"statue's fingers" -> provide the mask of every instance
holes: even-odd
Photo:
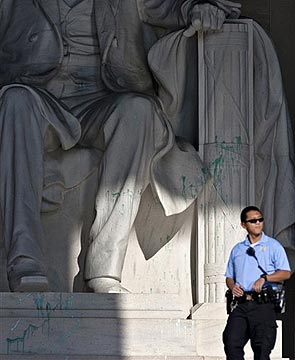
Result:
[[[224,22],[226,18],[226,16],[224,12],[218,9],[218,10],[215,14],[211,14],[211,25],[212,25],[211,29],[214,30],[221,30]]]
[[[207,30],[211,30],[214,31],[218,29],[218,24],[216,14],[215,14],[211,12],[210,15],[210,25],[209,22],[207,26],[209,26]]]
[[[211,20],[211,14],[209,13],[205,13],[207,14],[203,14],[202,20],[201,22],[201,26],[200,30],[204,31],[208,31],[208,30],[212,29],[213,23],[212,25],[213,17]]]
[[[190,24],[189,28],[186,29],[183,34],[185,37],[192,37],[196,32],[195,28],[191,25]]]
[[[222,27],[226,19],[226,13],[223,11],[219,9],[218,9],[216,18],[217,22],[217,28],[219,31]]]
[[[202,30],[203,27],[202,22],[202,14],[199,12],[195,13],[194,12],[194,17],[192,19],[191,26],[196,30],[194,31],[198,31]]]

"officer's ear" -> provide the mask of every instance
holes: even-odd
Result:
[[[245,222],[241,222],[241,228],[242,226],[245,230],[246,228],[246,223]]]

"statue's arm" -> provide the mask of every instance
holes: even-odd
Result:
[[[0,87],[4,84],[9,82],[9,73],[7,70],[7,65],[9,61],[9,57],[5,50],[6,49],[5,44],[6,46],[6,35],[8,30],[9,22],[12,16],[13,12],[13,6],[15,1],[13,0],[0,0]]]
[[[171,0],[167,1],[157,0],[137,0],[140,17],[145,22],[152,25],[176,30],[180,28],[193,26],[197,32],[197,30],[217,29],[221,27],[225,17],[237,18],[240,14],[240,4],[225,0]],[[212,23],[212,18],[214,19]],[[219,18],[219,20],[214,20]]]

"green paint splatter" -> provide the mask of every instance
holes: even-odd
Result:
[[[47,335],[50,336],[50,323],[51,313],[58,310],[68,309],[72,307],[73,303],[73,296],[71,295],[64,300],[62,294],[59,294],[59,301],[53,306],[48,302],[44,305],[45,294],[38,294],[36,297],[35,294],[33,300],[36,306],[36,309],[38,313],[38,318],[45,318],[41,325],[29,324],[25,330],[23,331],[22,335],[14,338],[6,338],[7,348],[7,354],[9,354],[13,351],[12,348],[13,345],[16,345],[16,352],[20,352],[19,346],[21,343],[21,352],[24,353],[25,351],[25,341],[31,337],[34,333],[41,329],[43,334],[47,329]]]
[[[25,351],[25,341],[32,336],[37,330],[42,329],[42,333],[46,324],[48,325],[49,319],[47,319],[43,321],[41,325],[37,326],[33,324],[29,324],[28,326],[23,332],[22,336],[14,338],[8,338],[6,339],[7,345],[7,354],[10,354],[12,350],[11,347],[16,344],[16,352],[20,352],[19,346],[20,343],[22,347],[21,350],[22,353],[26,352]]]
[[[228,194],[224,194],[224,189],[222,185],[224,181],[234,172],[237,167],[241,153],[242,138],[239,134],[238,136],[233,137],[232,143],[227,143],[224,141],[218,141],[217,135],[215,138],[215,144],[214,144],[216,155],[215,159],[208,163],[206,168],[202,171],[204,175],[208,173],[212,178],[213,184],[216,190],[221,198],[226,205],[229,200]]]
[[[224,161],[224,158],[222,154],[220,154],[220,156],[213,161],[211,165],[212,170],[211,172],[213,175],[213,182],[216,187],[218,187],[221,185],[222,181],[222,173]]]
[[[120,192],[114,192],[116,193],[112,193],[113,199],[116,201],[120,196]]]
[[[237,153],[240,154],[241,154],[241,147],[242,141],[241,136],[236,136],[234,139],[234,141],[237,145]]]
[[[182,186],[182,194],[185,200],[186,200],[186,186],[185,181],[186,183],[186,178],[185,176],[181,176]]]

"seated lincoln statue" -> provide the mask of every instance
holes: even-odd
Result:
[[[154,195],[160,202],[167,215],[182,213],[197,197],[182,197],[181,176],[188,178],[198,194],[204,183],[200,161],[194,148],[177,140],[171,124],[158,95],[156,83],[148,66],[147,55],[152,45],[167,33],[181,29],[187,29],[187,38],[199,30],[219,30],[227,17],[234,18],[239,16],[239,4],[221,0],[206,1],[200,0],[99,0],[2,0],[0,4],[0,86],[0,188],[1,218],[7,258],[7,275],[11,291],[47,291],[48,283],[41,240],[43,235],[40,214],[43,185],[43,156],[61,147],[65,151],[75,147],[100,149],[103,153],[100,165],[99,183],[96,197],[95,216],[90,233],[90,243],[86,256],[84,277],[90,289],[96,292],[126,292],[120,282],[128,238],[136,216],[143,191],[150,185]],[[168,171],[179,167],[179,176],[174,176],[175,171]],[[128,207],[122,208],[126,202],[128,195]],[[109,194],[119,194],[115,198]]]

